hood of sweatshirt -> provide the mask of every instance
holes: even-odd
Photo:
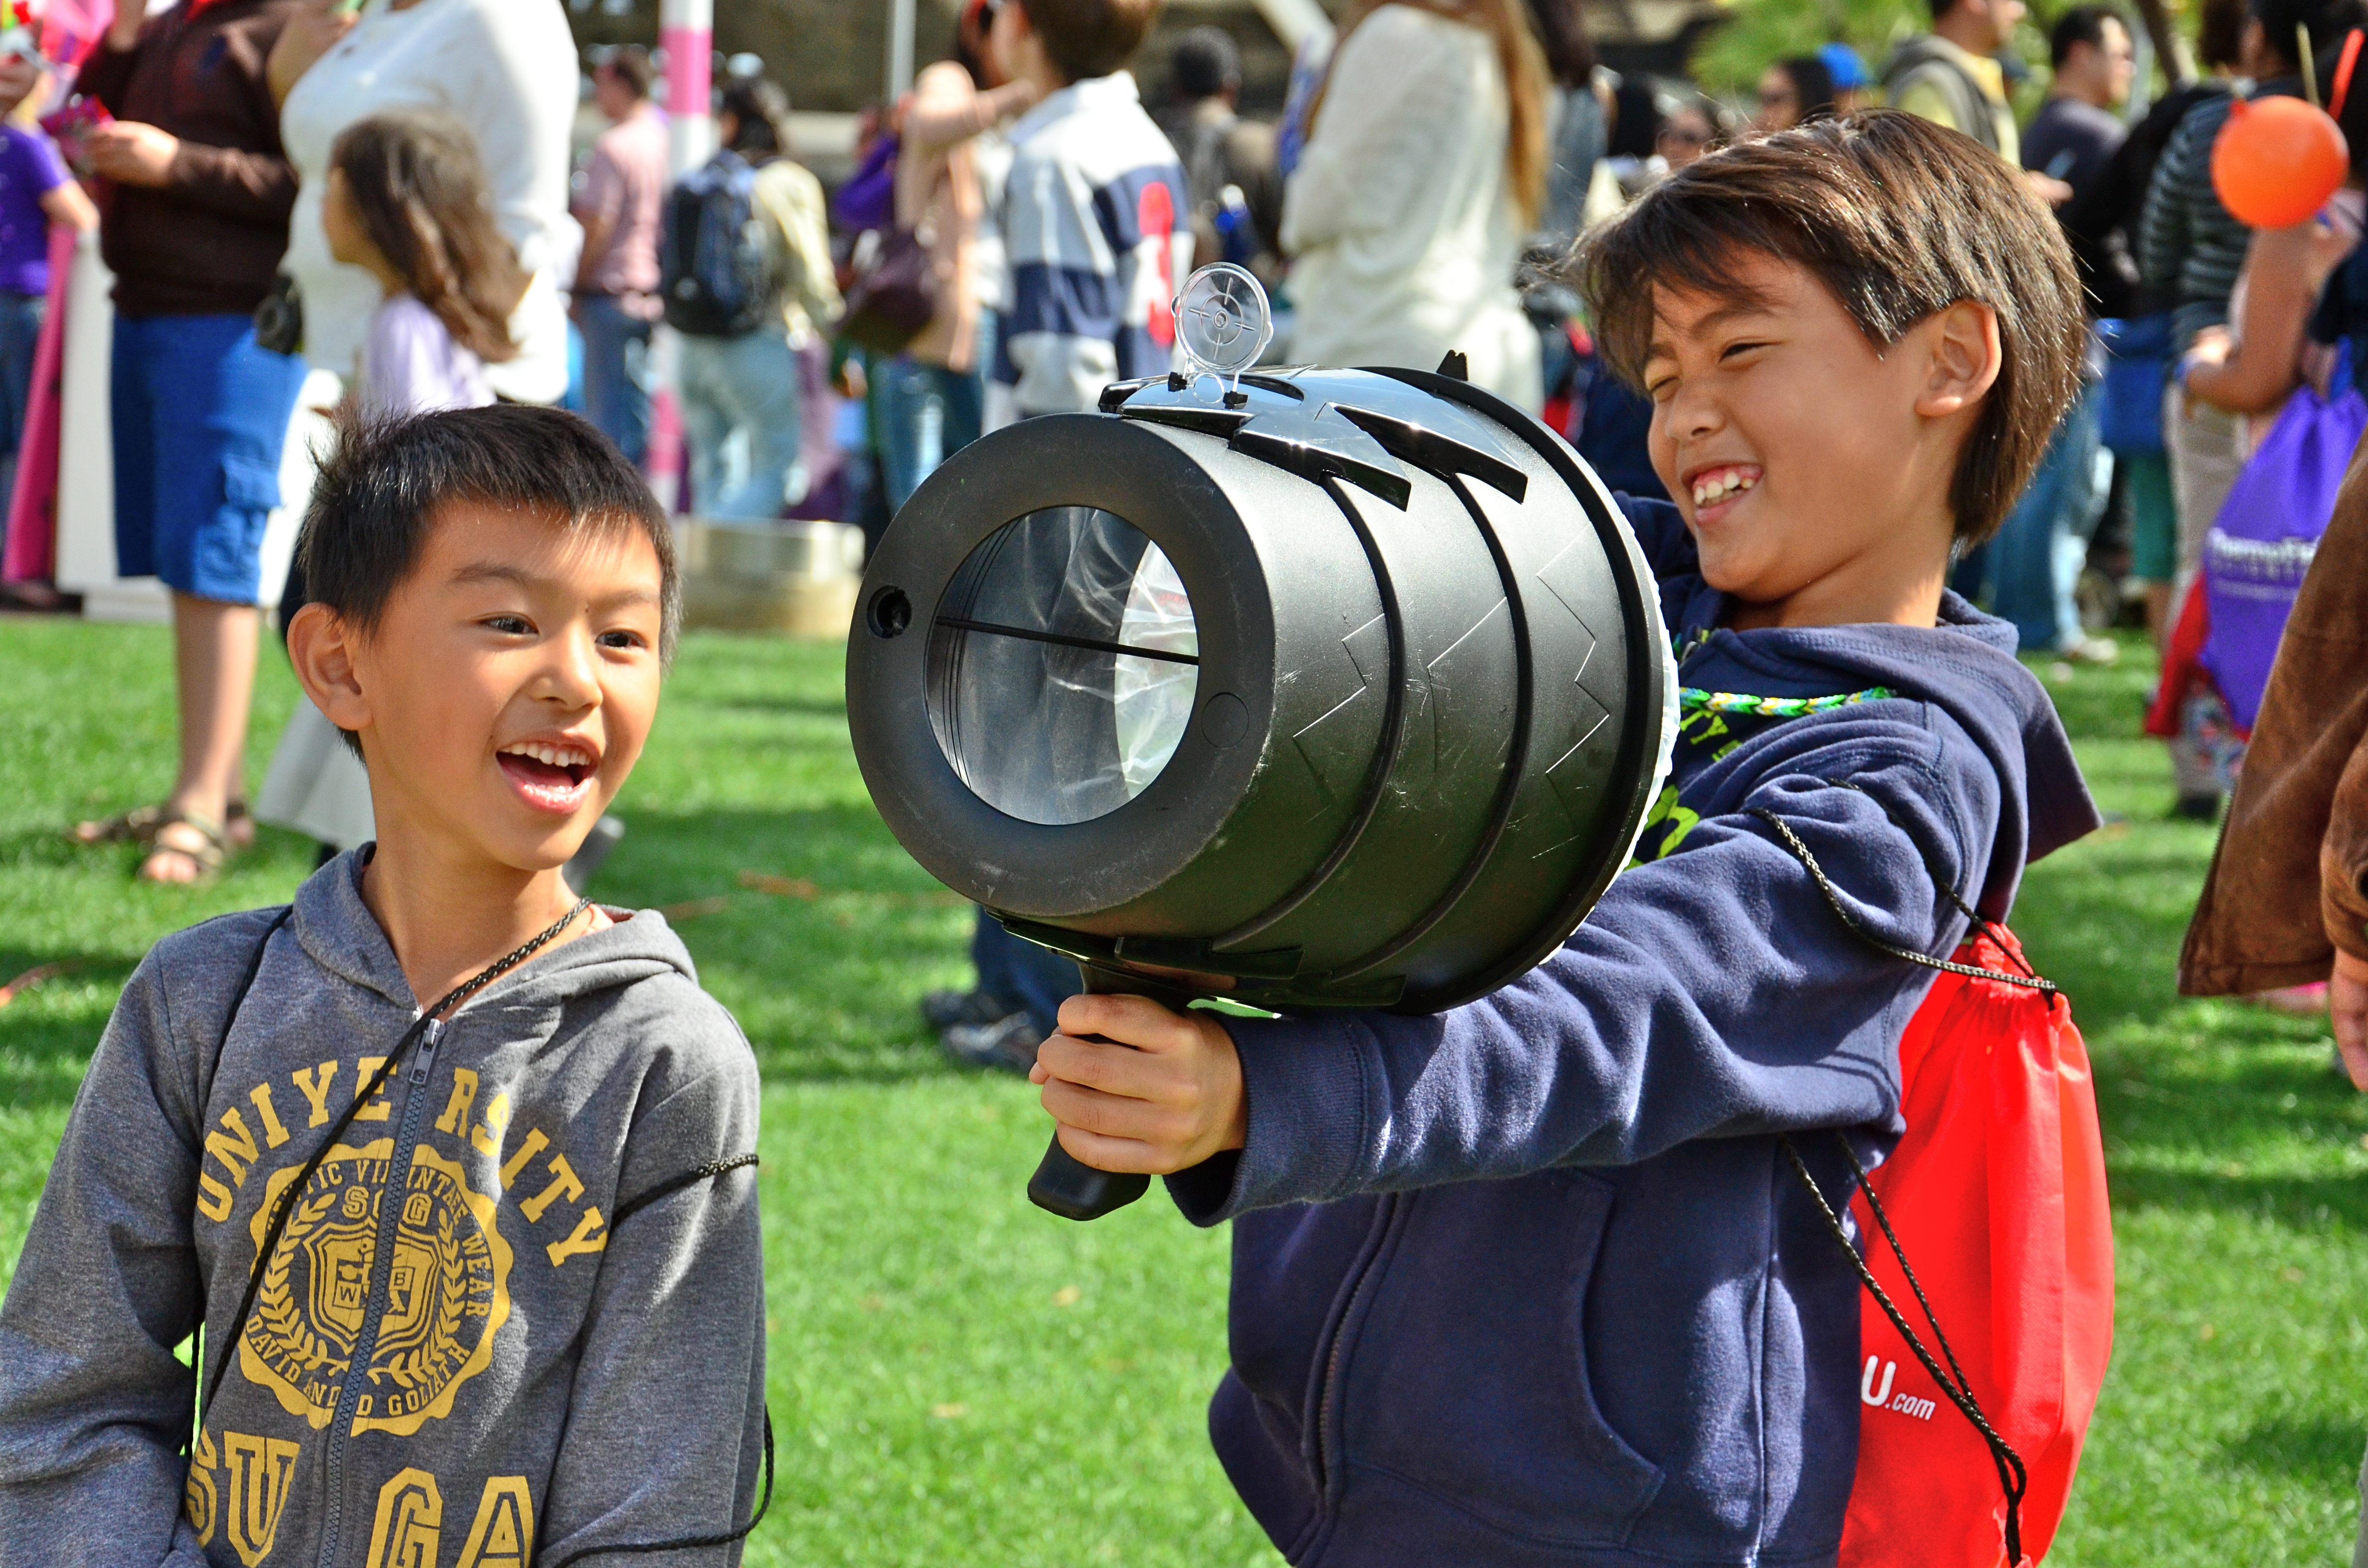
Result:
[[[2035,675],[2017,659],[2018,636],[2011,623],[1980,611],[1952,591],[1944,591],[1934,629],[1878,623],[1736,631],[1724,627],[1734,600],[1702,579],[1693,543],[1673,504],[1622,497],[1623,509],[1654,558],[1666,620],[1679,647],[1682,687],[1774,696],[1817,696],[1880,687],[1940,708],[1992,763],[2002,792],[1991,859],[1975,903],[1991,918],[2004,919],[2026,866],[2092,832],[2101,822],[2051,698]]]
[[[673,972],[696,986],[699,979],[691,955],[660,913],[602,906],[613,925],[537,954],[464,1004],[467,1012],[488,1006],[550,1006]],[[301,886],[292,905],[291,928],[306,954],[326,972],[415,1014],[428,1000],[416,997],[386,936],[362,897],[360,883],[375,846],[365,845],[335,858]]]

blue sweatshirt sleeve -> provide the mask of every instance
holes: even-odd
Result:
[[[1170,1178],[1171,1193],[1194,1223],[1212,1224],[1256,1208],[1521,1174],[1554,1165],[1638,1163],[1688,1140],[1839,1126],[1897,1127],[1897,1039],[1930,984],[1932,971],[1876,951],[1844,926],[1812,877],[1752,808],[1773,812],[1809,846],[1857,922],[1882,942],[1945,957],[1966,924],[1935,878],[1961,889],[1988,864],[2002,795],[1995,768],[1952,719],[1926,704],[1894,699],[1791,722],[1704,770],[1681,799],[1700,817],[1670,855],[1623,872],[1570,941],[1529,974],[1477,1002],[1429,1017],[1362,1013],[1226,1022],[1239,1048],[1248,1108],[1246,1148]]]

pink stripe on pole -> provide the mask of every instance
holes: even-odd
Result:
[[[70,279],[77,244],[76,232],[68,225],[53,225],[49,235],[51,279],[43,324],[38,339],[28,411],[22,431],[13,494],[6,498],[8,515],[5,557],[0,557],[0,582],[47,581],[55,575],[56,494],[61,456],[63,355]]]
[[[670,27],[662,28],[659,40],[667,57],[667,110],[672,117],[706,116],[711,110],[711,61],[712,47],[712,28]]]

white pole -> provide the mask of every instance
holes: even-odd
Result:
[[[911,90],[915,71],[914,62],[916,19],[916,0],[890,0],[890,41],[887,66],[886,90],[889,102],[893,104]]]
[[[713,0],[661,0],[660,43],[666,55],[666,104],[670,131],[669,158],[673,174],[678,176],[704,164],[715,148],[711,85]],[[675,390],[678,384],[678,346],[671,330],[661,324],[653,337],[651,371],[658,388],[653,401],[647,465],[655,495],[670,513],[676,509],[682,450],[682,429]]]
[[[660,43],[667,57],[667,108],[671,130],[670,155],[674,171],[677,176],[703,164],[715,148],[711,97],[713,0],[661,0]]]

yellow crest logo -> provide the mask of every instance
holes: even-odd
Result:
[[[241,1370],[249,1381],[270,1389],[285,1410],[320,1429],[333,1418],[364,1325],[383,1201],[400,1201],[385,1308],[353,1428],[411,1436],[428,1419],[448,1415],[459,1388],[490,1364],[494,1336],[508,1318],[510,1251],[495,1225],[496,1200],[472,1192],[460,1165],[420,1145],[401,1188],[389,1191],[390,1138],[361,1147],[333,1150],[292,1204],[279,1247],[268,1261],[239,1346]],[[296,1173],[292,1166],[273,1176],[250,1227],[258,1248],[276,1202]]]

